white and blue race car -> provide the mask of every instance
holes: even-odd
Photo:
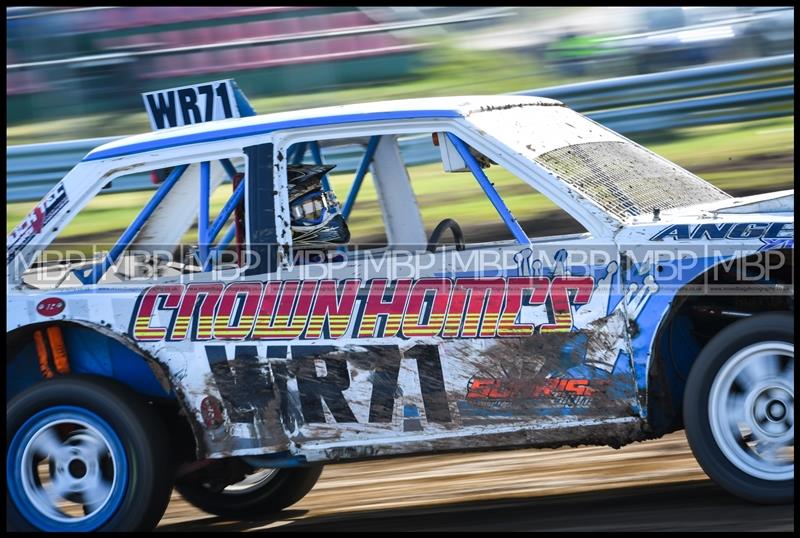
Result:
[[[202,510],[232,519],[277,511],[299,500],[313,487],[325,463],[408,454],[499,448],[597,444],[617,447],[684,428],[697,461],[716,482],[735,495],[761,503],[793,500],[793,190],[737,199],[650,151],[550,99],[515,96],[458,97],[392,101],[248,116],[232,85],[205,91],[163,93],[149,101],[156,131],[98,146],[73,168],[7,237],[7,521],[10,528],[52,531],[132,530],[154,528],[163,514],[173,487]],[[457,224],[470,216],[451,214],[432,231],[425,227],[400,141],[418,139],[441,157],[441,171],[486,195],[508,232],[506,241],[477,242]],[[164,179],[115,245],[83,260],[53,257],[60,232],[107,184],[152,170]],[[519,207],[513,216],[493,180],[499,172],[515,179],[515,192],[536,190],[575,219],[585,231],[560,236],[527,232]],[[369,172],[386,233],[380,245],[355,244],[347,227],[359,216],[353,205]],[[357,157],[351,191],[338,202],[328,179],[342,147]],[[218,192],[230,193],[222,207],[214,209],[208,199]],[[216,115],[241,117],[201,122]]]

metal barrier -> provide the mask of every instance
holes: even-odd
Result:
[[[625,77],[518,92],[522,95],[536,95],[560,100],[572,108],[614,130],[627,135],[679,127],[752,120],[793,114],[794,76],[793,54],[760,59],[698,67],[652,74]]]
[[[768,58],[685,69],[653,74],[624,77],[517,92],[521,94],[555,98],[607,127],[628,136],[672,128],[742,121],[792,115],[794,96],[793,77],[794,56],[790,54]],[[38,200],[93,148],[121,137],[111,137],[7,147],[7,200],[11,202]],[[417,136],[401,139],[401,149],[408,164],[423,164],[439,160],[439,151],[431,145],[429,136]],[[364,148],[353,147],[324,151],[324,160],[337,163],[337,172],[352,172],[358,168]],[[137,174],[118,182],[105,192],[120,192],[155,188],[148,173]]]

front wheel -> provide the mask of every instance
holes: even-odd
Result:
[[[794,467],[794,334],[792,314],[769,313],[754,316],[731,324],[709,341],[693,365],[686,385],[683,414],[687,438],[698,463],[713,480],[732,494],[758,503],[787,503],[793,501]]]
[[[239,482],[223,487],[215,487],[208,483],[191,484],[178,482],[175,489],[192,505],[206,512],[228,519],[243,519],[258,517],[279,511],[301,500],[315,485],[322,471],[321,465],[307,467],[276,469],[254,469]]]
[[[65,531],[69,532],[149,530],[156,526],[167,506],[172,486],[171,460],[166,431],[154,411],[124,386],[109,380],[84,376],[67,376],[38,383],[16,396],[7,406],[7,527],[12,530]]]

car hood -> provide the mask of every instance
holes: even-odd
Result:
[[[662,214],[662,220],[682,220],[688,217],[722,217],[727,214],[761,214],[777,216],[786,216],[793,217],[794,207],[794,189],[743,197],[734,197],[723,200],[668,210]]]

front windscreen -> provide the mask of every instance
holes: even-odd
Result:
[[[730,196],[697,176],[564,107],[552,106],[531,106],[506,110],[474,114],[472,120],[482,128],[489,131],[511,147],[532,158],[538,164],[555,175],[572,188],[593,201],[607,212],[620,219],[649,213],[656,209],[663,210],[722,200]]]

